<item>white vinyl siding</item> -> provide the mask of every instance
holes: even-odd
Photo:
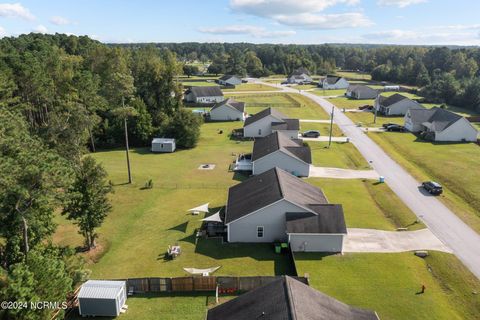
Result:
[[[289,234],[289,240],[292,251],[297,252],[342,252],[343,248],[343,241],[344,235],[340,234]]]
[[[210,111],[210,119],[214,121],[230,121],[243,120],[244,117],[243,112],[239,111],[238,110],[228,106],[224,105]]]
[[[278,150],[261,158],[257,160],[253,161],[253,174],[255,175],[260,174],[273,168],[278,167],[297,176],[307,177],[309,173],[309,164],[306,163],[285,153],[280,150]]]

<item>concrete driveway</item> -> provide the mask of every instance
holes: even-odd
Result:
[[[348,233],[345,239],[343,250],[345,252],[368,252],[387,253],[404,252],[418,250],[433,250],[451,253],[451,250],[438,239],[430,230],[426,229],[415,231],[386,231],[370,229],[366,229],[348,228]]]
[[[340,179],[379,179],[379,174],[374,170],[357,170],[336,168],[324,167],[320,167],[310,166],[309,177],[331,178]]]

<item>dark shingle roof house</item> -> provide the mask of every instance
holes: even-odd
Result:
[[[311,151],[309,147],[303,145],[303,141],[300,139],[291,139],[283,133],[279,132],[275,132],[263,138],[257,138],[254,143],[253,151],[252,156],[252,160],[255,161],[259,159],[276,151],[280,150],[302,161],[310,164],[312,160],[311,155]]]
[[[286,116],[285,115],[274,108],[267,108],[249,117],[245,120],[245,125],[248,125],[270,115],[280,120],[286,118]]]
[[[306,215],[300,216],[296,213],[287,213],[286,217],[287,221],[286,225],[287,227],[287,233],[292,234],[300,234],[305,233],[309,234],[318,233],[326,234],[331,233],[339,233],[346,234],[347,230],[344,218],[343,209],[341,205],[337,204],[317,204],[308,206],[319,215],[304,216]]]
[[[224,75],[218,79],[221,80],[225,81],[235,77],[236,78],[240,79],[240,77],[234,75],[230,75],[226,74]]]
[[[377,90],[371,88],[365,85],[350,85],[347,90],[346,95],[352,98],[359,99],[372,99],[376,98],[379,94]]]
[[[235,109],[241,112],[244,112],[245,110],[245,102],[239,102],[233,99],[233,98],[229,98],[221,102],[217,103],[213,106],[211,110],[214,110],[222,106],[227,105],[230,107]]]
[[[192,87],[186,91],[187,94],[191,92],[192,93],[197,97],[218,96],[223,96],[223,92],[221,91],[220,87],[216,86],[198,86],[196,87]]]
[[[378,99],[380,105],[386,108],[390,107],[391,106],[396,103],[406,99],[410,99],[407,97],[397,93],[388,97],[383,96],[379,96]]]
[[[328,202],[322,191],[318,188],[311,185],[279,168],[274,168],[256,176],[252,177],[234,186],[229,189],[226,213],[225,218],[225,223],[232,222],[257,210],[265,207],[279,200],[284,199],[297,204],[303,207],[308,207],[313,204],[327,204]]]
[[[289,77],[294,76],[299,76],[303,74],[310,75],[310,73],[306,68],[302,67],[301,67],[297,69],[292,72],[289,76]]]
[[[350,306],[320,292],[297,280],[288,276],[283,276],[277,280],[243,294],[236,298],[211,309],[207,312],[207,320],[379,320],[377,314],[373,311],[358,308]]]

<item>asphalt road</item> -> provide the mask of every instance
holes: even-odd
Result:
[[[397,163],[386,153],[344,114],[326,99],[304,91],[283,87],[284,91],[300,93],[314,101],[329,114],[334,108],[334,121],[360,152],[375,170],[384,177],[387,184],[408,207],[425,223],[432,233],[451,249],[456,256],[480,279],[480,236],[459,218],[438,199],[419,188],[420,182],[415,180],[406,170]]]

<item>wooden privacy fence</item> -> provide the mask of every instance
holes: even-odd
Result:
[[[189,276],[185,277],[165,278],[156,277],[123,279],[127,282],[127,288],[128,292],[137,293],[162,292],[190,292],[215,291],[218,285],[219,292],[226,292],[249,291],[263,285],[271,282],[279,278],[278,276],[261,276],[243,277],[221,276]],[[293,277],[298,280],[308,285],[308,279],[304,277]]]

